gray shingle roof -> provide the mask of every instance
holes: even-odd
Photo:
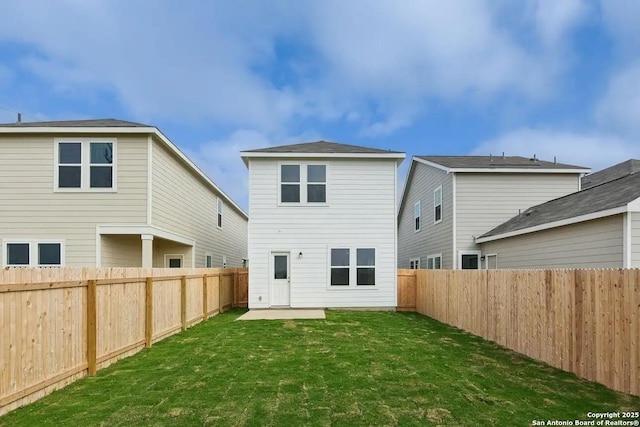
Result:
[[[540,160],[540,159],[527,158],[519,156],[423,156],[416,156],[417,158],[431,162],[449,168],[456,169],[460,168],[491,169],[506,169],[510,168],[527,169],[589,169],[579,166],[571,165]]]
[[[42,127],[154,127],[149,125],[133,122],[109,118],[110,119],[96,119],[78,120],[56,121],[26,122],[0,124],[0,127],[9,128],[19,128]]]
[[[582,178],[582,189],[586,189],[607,182],[638,172],[640,172],[640,160],[632,159],[626,161],[591,174],[587,175]]]
[[[325,153],[329,154],[338,153],[386,154],[390,153],[405,154],[400,152],[388,150],[377,149],[338,143],[325,141],[317,141],[315,142],[303,143],[271,147],[252,150],[247,150],[244,152],[253,153],[321,153],[319,154]]]
[[[530,208],[481,236],[479,238],[494,236],[553,222],[623,206],[640,197],[640,174],[633,174],[573,193]]]

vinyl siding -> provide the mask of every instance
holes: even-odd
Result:
[[[497,260],[498,268],[621,268],[623,264],[623,214],[608,217],[522,235],[481,244],[482,254],[488,254],[497,253]]]
[[[117,192],[112,193],[98,192],[54,192],[54,139],[64,135],[2,135],[0,139],[0,227],[0,239],[64,239],[66,243],[66,266],[95,266],[96,254],[96,224],[134,224],[146,222],[147,189],[147,136],[113,135],[117,142]],[[4,261],[4,255],[0,244],[0,260]],[[83,137],[74,133],[74,139]]]
[[[631,233],[631,268],[640,268],[640,213],[636,212],[631,212]]]
[[[242,267],[242,259],[247,257],[247,219],[225,202],[223,210],[223,229],[217,228],[217,195],[212,188],[187,167],[173,154],[154,139],[152,159],[153,168],[152,181],[152,225],[195,241],[195,267],[205,267],[205,252],[213,254],[213,267],[222,267],[222,257],[226,256],[228,267]]]
[[[100,237],[102,250],[101,257],[101,267],[140,267],[142,264],[142,242],[139,235],[104,235]]]
[[[270,255],[272,251],[284,251],[290,253],[290,306],[295,307],[395,307],[396,303],[396,164],[394,160],[345,159],[326,161],[314,159],[313,163],[327,164],[327,206],[278,206],[278,160],[252,159],[249,164],[250,209],[249,238],[249,308],[266,308],[270,306],[269,282]],[[329,287],[329,248],[376,248],[376,288],[338,289]]]
[[[453,236],[452,175],[442,170],[420,163],[415,161],[414,169],[407,183],[409,187],[405,197],[405,204],[399,214],[398,231],[398,268],[410,268],[410,259],[420,258],[421,269],[427,267],[427,256],[442,253],[442,268],[452,268]],[[442,221],[434,225],[434,190],[442,185]],[[421,201],[421,231],[415,233],[414,220],[414,206],[417,201]]]
[[[485,233],[530,207],[575,192],[579,190],[579,174],[521,173],[517,174],[501,173],[456,173],[457,239],[456,250],[478,250],[473,238]]]

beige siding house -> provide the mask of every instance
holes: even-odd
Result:
[[[495,268],[640,268],[640,173],[640,162],[631,160],[583,177],[584,190],[531,207],[477,238],[476,242],[485,256],[492,257]]]
[[[398,214],[399,255],[398,262],[400,268],[483,268],[494,261],[485,257],[475,239],[508,219],[532,206],[580,190],[581,175],[590,171],[582,167],[519,157],[507,156],[415,156],[412,160]]]
[[[249,170],[249,210],[251,218],[249,225],[249,308],[291,307],[295,308],[328,307],[365,307],[396,308],[397,248],[396,229],[397,169],[405,154],[401,153],[322,141],[241,152],[242,157]]]
[[[112,119],[4,124],[0,128],[0,266],[79,266],[170,267],[241,266],[247,255],[247,214],[203,173],[170,141],[156,127]]]

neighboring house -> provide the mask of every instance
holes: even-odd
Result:
[[[396,307],[396,263],[397,249],[395,212],[397,203],[397,167],[405,157],[404,153],[320,141],[241,152],[241,156],[249,170],[249,269],[249,308],[290,307],[385,307]]]
[[[0,266],[202,267],[241,266],[246,255],[248,215],[201,171],[156,127],[113,119],[4,124],[0,127]]]
[[[495,257],[498,268],[640,268],[640,172],[640,160],[630,160],[601,171],[585,176],[582,181],[585,188],[581,191],[532,207],[475,239],[483,253]]]
[[[418,268],[475,269],[490,266],[496,261],[490,257],[483,259],[480,246],[476,243],[475,238],[487,232],[527,208],[570,193],[580,190],[581,176],[591,170],[582,167],[521,157],[503,156],[414,156],[411,163],[398,213],[399,268]]]

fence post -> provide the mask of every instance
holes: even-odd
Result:
[[[233,296],[232,301],[232,307],[236,307],[238,306],[237,302],[238,302],[237,294],[238,286],[238,268],[236,268],[234,274],[233,278],[232,295]]]
[[[222,299],[222,290],[223,278],[224,276],[220,273],[218,273],[219,293],[219,313],[223,313],[224,309],[223,310],[224,305]]]
[[[202,294],[203,300],[203,320],[207,321],[208,317],[208,292],[207,275],[203,273],[203,296]]]
[[[153,332],[153,277],[146,277],[145,298],[145,346],[148,348],[152,346]]]
[[[187,312],[186,283],[186,276],[182,276],[181,279],[181,317],[182,331],[185,331],[187,328],[187,318],[186,320],[187,315],[186,310]]]
[[[87,288],[87,351],[88,373],[89,376],[94,376],[97,371],[97,307],[96,288],[97,290],[96,280],[89,280]]]

